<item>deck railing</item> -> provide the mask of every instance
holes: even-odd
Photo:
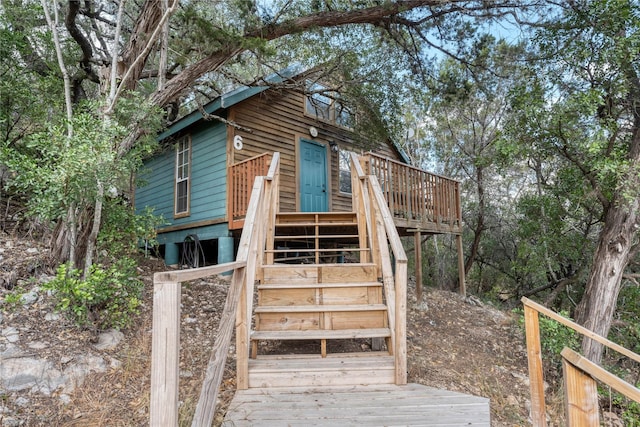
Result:
[[[216,402],[233,331],[236,324],[236,341],[238,388],[246,388],[250,316],[254,282],[257,268],[261,262],[267,228],[272,228],[277,206],[277,196],[279,189],[279,153],[274,153],[267,176],[257,176],[251,190],[245,222],[235,262],[195,269],[163,272],[154,274],[153,321],[152,340],[150,426],[178,426],[178,408],[181,282],[199,279],[229,271],[234,271],[218,330],[214,338],[214,344],[193,420],[191,426],[210,426],[213,421]]]
[[[461,233],[461,215],[459,182],[453,179],[434,174],[376,154],[370,153],[363,156],[365,163],[364,169],[367,174],[376,176],[396,225],[403,228],[419,228],[426,231],[457,233]]]
[[[242,228],[244,224],[252,188],[256,177],[268,175],[267,174],[272,157],[271,153],[264,153],[231,165],[228,169],[229,188],[228,195],[228,209],[229,229],[233,230]]]
[[[381,188],[376,177],[372,175],[366,175],[362,168],[358,156],[351,153],[351,168],[353,207],[358,215],[360,247],[370,247],[374,262],[380,270],[378,275],[383,278],[383,286],[387,308],[389,327],[391,331],[390,350],[393,354],[395,359],[395,383],[399,385],[407,384],[406,319],[407,281],[407,257]],[[361,262],[366,262],[367,253],[362,253]]]
[[[566,426],[571,427],[600,427],[598,393],[596,379],[602,382],[633,401],[640,403],[640,390],[574,351],[566,347],[561,352],[564,377]],[[543,306],[523,297],[526,337],[531,397],[531,408],[532,426],[537,427],[547,427],[544,390],[544,382],[539,322],[540,313],[582,334],[635,361],[640,363],[640,355],[629,350],[563,317]]]

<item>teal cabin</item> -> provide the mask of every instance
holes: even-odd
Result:
[[[351,182],[349,160],[351,151],[361,154],[366,150],[356,144],[350,124],[354,116],[352,111],[322,90],[321,86],[314,82],[311,95],[301,90],[271,87],[243,87],[221,96],[175,122],[158,136],[163,150],[145,162],[144,170],[138,177],[135,198],[136,210],[153,206],[155,214],[163,216],[167,224],[157,230],[160,254],[168,265],[189,264],[194,267],[232,261],[242,228],[254,178],[266,174],[273,152],[280,152],[281,189],[278,205],[279,212],[347,212],[352,210]],[[372,150],[379,164],[407,164],[406,156],[393,144],[381,143]],[[399,204],[402,191],[397,191]]]

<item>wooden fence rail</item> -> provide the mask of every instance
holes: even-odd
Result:
[[[565,407],[568,426],[591,427],[599,427],[598,397],[595,379],[599,380],[636,402],[640,403],[640,390],[570,349],[565,347],[562,352],[565,394]],[[601,336],[533,301],[523,297],[526,338],[530,384],[532,426],[537,427],[547,427],[545,404],[543,370],[539,320],[539,314],[542,314],[620,353],[640,363],[640,355]]]

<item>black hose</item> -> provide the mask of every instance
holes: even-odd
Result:
[[[192,268],[197,268],[201,266],[200,261],[203,267],[205,263],[205,259],[204,252],[200,243],[198,236],[195,234],[191,234],[186,236],[183,242],[182,249],[182,255],[180,265],[180,267],[185,266]]]

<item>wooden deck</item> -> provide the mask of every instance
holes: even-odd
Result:
[[[429,387],[416,384],[409,384],[404,386],[386,385],[309,388],[257,388],[237,391],[231,403],[222,425],[226,427],[255,426],[437,426],[490,426],[489,399]]]

